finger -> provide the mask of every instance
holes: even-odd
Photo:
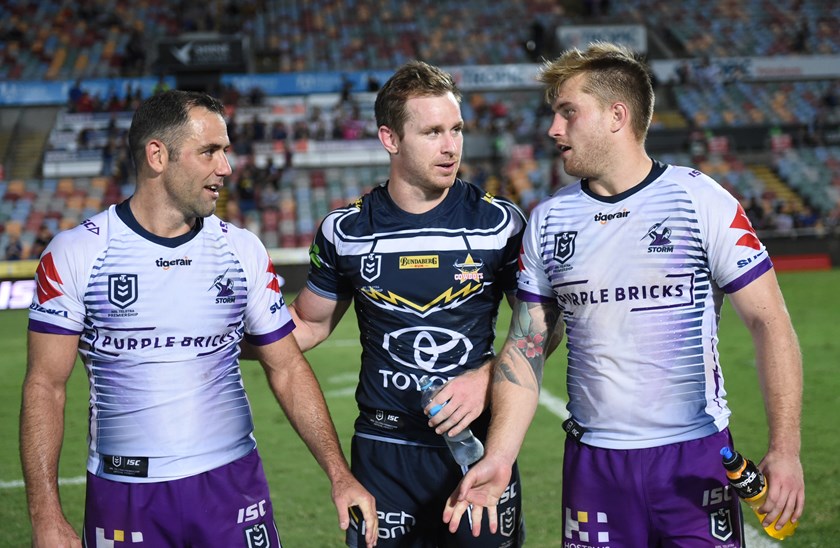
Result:
[[[365,537],[367,546],[375,546],[378,538],[378,518],[373,505],[365,503],[361,507],[363,516],[366,526]]]
[[[452,509],[451,518],[447,521],[449,521],[449,531],[453,533],[457,532],[460,522],[465,510],[468,508],[469,504],[465,501],[458,501]]]
[[[489,531],[494,534],[497,532],[498,526],[498,517],[497,508],[494,504],[493,506],[488,507],[487,511]]]
[[[468,514],[470,518],[471,526],[471,530],[474,537],[480,536],[481,529],[481,525],[483,514],[483,506],[469,506],[467,510]]]
[[[348,508],[341,504],[336,505],[339,521],[339,525],[341,529],[346,531],[349,526],[350,518]]]

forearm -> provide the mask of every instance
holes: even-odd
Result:
[[[65,392],[27,376],[23,388],[22,403],[20,419],[20,455],[26,489],[30,518],[34,527],[36,523],[49,523],[62,514],[57,480],[59,456],[63,440],[64,420]]]
[[[796,335],[789,322],[780,322],[780,325],[768,324],[759,324],[752,329],[756,347],[757,369],[765,405],[769,431],[769,450],[792,455],[799,455],[801,443],[800,432],[803,381],[802,374],[802,359]]]
[[[559,311],[553,304],[517,302],[514,307],[509,335],[502,350],[494,364],[493,377],[491,423],[487,443],[489,452],[495,454],[512,464],[518,454],[537,407],[545,362],[548,352],[559,344],[557,334],[562,332],[562,324],[559,320]]]
[[[527,430],[535,414],[539,396],[539,385],[530,363],[521,354],[514,344],[507,343],[498,357],[494,367],[491,391],[492,412],[486,445],[487,453],[495,456],[512,465],[520,452]]]
[[[325,400],[318,381],[308,365],[290,364],[282,370],[270,373],[269,381],[281,406],[293,427],[332,482],[349,469]]]

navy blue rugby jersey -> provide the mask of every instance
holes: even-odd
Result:
[[[387,184],[379,186],[349,206],[332,211],[321,224],[311,249],[308,287],[317,294],[335,300],[354,299],[362,348],[360,381],[355,395],[361,412],[356,422],[356,433],[410,443],[441,445],[443,440],[429,426],[420,406],[419,379],[425,374],[446,380],[479,366],[492,357],[498,307],[503,294],[515,292],[518,256],[526,220],[521,211],[511,201],[490,195],[475,185],[457,179],[443,202],[429,212],[414,215],[401,210],[388,195]]]

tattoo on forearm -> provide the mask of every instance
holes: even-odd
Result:
[[[542,379],[546,356],[556,345],[556,341],[552,341],[559,316],[559,310],[554,306],[541,303],[529,303],[519,302],[515,308],[510,332],[504,353],[499,359],[493,382],[511,382],[538,392]],[[525,378],[515,370],[514,363],[523,359],[530,365],[532,374]]]

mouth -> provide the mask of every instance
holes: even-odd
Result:
[[[214,198],[214,199],[218,199],[219,195],[219,192],[222,186],[223,185],[220,184],[216,185],[208,185],[204,187],[206,189],[212,193]]]
[[[455,161],[451,161],[453,162],[446,162],[437,164],[437,167],[440,168],[446,172],[450,172],[457,168],[459,162]]]
[[[560,153],[562,155],[569,150],[571,150],[571,147],[567,145],[563,145],[558,143],[556,146]]]

